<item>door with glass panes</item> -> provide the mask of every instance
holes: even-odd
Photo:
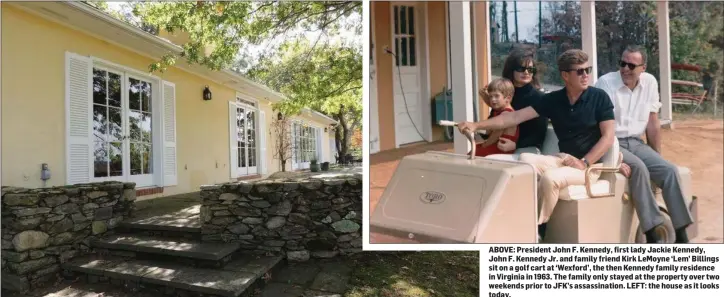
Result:
[[[257,117],[258,115],[256,102],[250,101],[237,97],[236,110],[236,132],[235,136],[236,144],[236,161],[234,165],[236,170],[236,176],[240,176],[253,175],[258,173],[257,166],[258,155],[257,154]]]
[[[322,162],[318,159],[320,157],[318,148],[319,132],[319,128],[312,127],[301,122],[293,122],[292,127],[292,142],[293,146],[292,161],[293,169],[305,169],[309,168],[312,160],[317,160],[317,162]]]
[[[136,76],[116,69],[99,66],[94,66],[93,71],[92,119],[93,131],[92,137],[93,147],[93,176],[95,181],[102,181],[111,180],[135,182],[137,187],[141,187],[153,185],[154,162],[153,149],[154,145],[152,127],[157,124],[155,121],[156,115],[152,107],[158,92],[158,88],[153,80]]]

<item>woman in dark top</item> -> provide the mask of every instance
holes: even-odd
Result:
[[[515,87],[514,94],[511,105],[516,111],[532,105],[536,102],[542,99],[543,94],[540,90],[540,85],[536,76],[536,71],[533,52],[520,50],[516,50],[509,55],[505,61],[502,76],[512,81]],[[498,143],[498,147],[503,151],[510,151],[515,150],[514,154],[516,158],[522,153],[526,152],[539,154],[547,131],[548,119],[543,117],[539,117],[519,124],[520,135],[517,144],[506,140],[502,140]]]

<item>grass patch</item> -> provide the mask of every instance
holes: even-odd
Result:
[[[360,257],[355,260],[355,268],[352,274],[350,282],[351,289],[343,296],[348,297],[470,297],[479,297],[479,251],[450,251],[410,252],[377,252],[359,253]]]

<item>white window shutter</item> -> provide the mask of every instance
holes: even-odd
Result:
[[[66,79],[65,83],[66,107],[66,179],[68,185],[90,182],[94,172],[92,146],[92,99],[92,62],[90,58],[66,52]]]
[[[229,131],[230,153],[230,164],[229,162],[230,178],[235,179],[238,177],[236,171],[238,162],[237,137],[237,108],[234,102],[229,102]]]
[[[164,81],[163,84],[163,123],[164,127],[163,148],[163,158],[164,186],[172,186],[177,185],[178,181],[177,146],[176,119],[175,96],[175,84],[170,82]]]
[[[259,110],[259,125],[258,129],[260,138],[259,140],[260,146],[259,152],[260,152],[259,164],[260,168],[260,174],[265,175],[267,172],[267,145],[266,138],[267,124],[265,115],[265,111]]]

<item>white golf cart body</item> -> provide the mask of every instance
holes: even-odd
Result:
[[[468,156],[443,152],[427,152],[405,157],[400,161],[377,206],[370,216],[370,228],[374,231],[413,239],[422,243],[537,243],[537,177],[533,166],[518,161],[483,158],[468,159]],[[550,243],[629,243],[646,241],[638,229],[638,220],[632,202],[629,198],[627,180],[621,173],[603,172],[598,181],[589,185],[571,186],[561,190],[558,202],[548,223],[546,235],[543,241]],[[694,222],[688,229],[689,238],[695,238],[697,231],[697,201],[691,194],[691,174],[687,167],[679,167],[683,188]],[[546,155],[558,154],[558,141],[553,129],[549,126],[542,151]],[[617,140],[601,161],[604,167],[615,168],[618,164],[619,146]],[[657,201],[667,220],[667,241],[673,242],[673,229],[659,190],[657,190]]]

